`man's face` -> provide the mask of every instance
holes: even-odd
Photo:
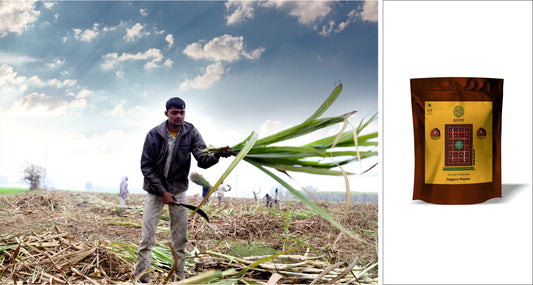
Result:
[[[167,116],[169,124],[170,125],[175,128],[178,128],[182,126],[184,121],[185,115],[185,109],[182,109],[172,108],[167,111],[165,111],[165,115]]]

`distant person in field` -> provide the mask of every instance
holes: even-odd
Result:
[[[205,198],[209,192],[209,186],[203,186],[202,189],[202,197]],[[209,198],[208,200],[207,198],[206,203],[209,202]]]
[[[219,187],[218,187],[216,191],[218,203],[219,205],[223,203],[225,194],[225,192],[227,192],[231,190],[231,186],[227,185],[228,186],[228,190],[223,184],[222,186],[223,181]]]
[[[262,199],[266,199],[266,207],[272,207],[272,196],[271,196],[267,193],[265,197]]]
[[[276,207],[281,208],[280,206],[280,202],[279,195],[277,187],[275,190],[274,199],[274,205],[276,205]]]
[[[198,130],[190,123],[185,121],[185,103],[182,99],[175,97],[167,101],[165,114],[167,120],[150,130],[145,139],[141,160],[141,168],[144,178],[143,189],[148,192],[145,201],[142,224],[142,236],[138,247],[135,277],[139,282],[150,283],[151,260],[152,248],[155,242],[157,225],[165,204],[169,204],[170,227],[172,247],[177,252],[177,260],[172,259],[172,265],[176,265],[176,270],[172,276],[172,281],[184,278],[185,252],[188,240],[187,236],[188,218],[187,208],[173,205],[176,201],[186,203],[186,191],[188,187],[188,179],[191,161],[191,154],[195,158],[200,168],[208,168],[216,164],[220,157],[227,157],[231,155],[229,146],[223,147],[216,154],[205,154],[206,145]]]
[[[255,202],[257,202],[257,196],[260,192],[260,191],[256,193],[257,192],[253,191],[253,194]]]
[[[128,191],[128,177],[126,176],[124,176],[120,184],[120,190],[119,194],[120,200],[120,205],[123,206],[125,205],[127,196],[129,192]]]

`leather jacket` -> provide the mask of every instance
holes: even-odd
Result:
[[[191,154],[196,158],[199,168],[209,168],[220,160],[212,154],[204,154],[203,151],[206,146],[198,130],[190,123],[184,122],[175,142],[169,171],[166,179],[164,176],[164,170],[168,149],[168,141],[167,136],[168,132],[167,121],[165,121],[148,132],[144,144],[141,160],[141,170],[144,176],[144,180],[143,189],[155,195],[160,196],[166,191],[175,194],[183,192],[188,189],[188,178],[191,162]]]

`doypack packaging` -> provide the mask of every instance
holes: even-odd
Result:
[[[493,198],[501,197],[501,119],[503,92],[503,79],[458,77],[446,78],[421,78],[411,79],[411,95],[415,148],[415,166],[413,199],[436,204],[471,204],[480,203]]]

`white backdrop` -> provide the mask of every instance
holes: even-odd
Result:
[[[383,284],[532,284],[532,106],[532,1],[383,1],[382,11],[382,107],[383,188],[381,210],[380,277]],[[430,77],[464,77],[462,76],[504,78],[502,142],[502,162],[503,198],[490,200],[482,204],[457,206],[453,205],[435,205],[412,200],[414,161],[413,130],[409,78]]]

